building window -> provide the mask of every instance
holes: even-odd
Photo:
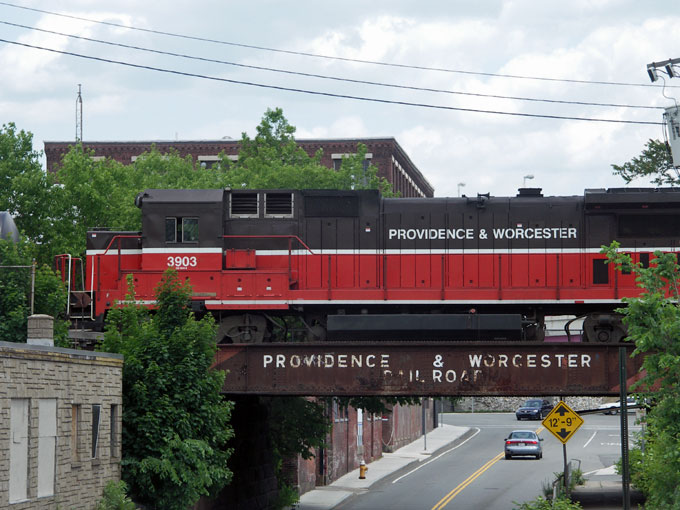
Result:
[[[57,399],[40,399],[38,402],[38,479],[37,496],[41,497],[54,496],[56,462],[57,422]]]
[[[100,427],[101,409],[101,405],[97,404],[92,404],[92,433],[91,454],[91,458],[96,459],[98,456],[98,447]]]
[[[363,445],[363,410],[359,408],[357,410],[357,446],[362,447]]]
[[[118,422],[119,406],[116,404],[112,404],[110,411],[110,454],[111,458],[117,458],[119,454],[118,453]]]
[[[218,166],[220,159],[218,155],[198,155],[197,159],[201,167],[209,169]]]
[[[10,430],[9,473],[9,503],[13,503],[26,500],[28,497],[28,450],[29,416],[29,399],[11,399],[10,408]]]
[[[79,433],[81,417],[81,404],[72,404],[71,409],[71,449],[72,459],[75,463],[80,460],[79,451],[80,433]]]
[[[333,168],[336,171],[340,169],[342,165],[343,159],[351,157],[356,156],[356,153],[332,153],[331,156]],[[363,167],[364,173],[367,169],[371,162],[373,155],[372,153],[366,153],[364,159],[363,163]]]
[[[165,241],[171,243],[194,243],[198,242],[199,238],[198,218],[194,217],[166,217],[165,224]]]
[[[348,406],[340,406],[337,399],[333,399],[333,418],[335,422],[344,422],[348,421]]]

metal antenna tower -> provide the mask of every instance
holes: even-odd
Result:
[[[82,140],[83,119],[82,114],[82,108],[83,108],[81,92],[81,84],[78,84],[78,93],[76,101],[76,134],[75,139],[76,143],[81,142]]]

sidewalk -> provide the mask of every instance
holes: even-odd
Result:
[[[580,503],[584,509],[599,510],[610,510],[623,508],[622,499],[623,490],[621,476],[616,474],[613,465],[584,475],[587,482],[583,485],[575,487],[572,493],[572,500]],[[631,488],[629,492],[630,496],[630,506],[631,510],[638,509],[643,500],[641,494],[635,489]]]
[[[426,437],[427,450],[424,450],[424,441],[422,437],[392,453],[384,453],[381,458],[367,465],[368,469],[365,480],[359,479],[359,469],[349,472],[328,486],[319,487],[302,495],[296,508],[300,510],[327,510],[333,508],[347,498],[355,494],[360,494],[387,476],[407,467],[416,468],[419,463],[426,461],[440,453],[455,440],[460,438],[470,430],[468,427],[461,427],[444,424],[428,433]]]

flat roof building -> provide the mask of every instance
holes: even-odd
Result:
[[[343,156],[354,155],[360,142],[367,147],[366,160],[378,168],[378,175],[391,183],[394,190],[401,192],[401,197],[433,197],[434,189],[395,139],[391,137],[380,138],[306,139],[297,140],[298,145],[312,157],[320,149],[324,150],[320,163],[329,168],[337,169],[341,165]],[[155,147],[163,154],[175,149],[181,157],[192,156],[197,163],[209,167],[217,161],[220,153],[224,153],[228,158],[237,160],[240,148],[240,141],[231,139],[220,140],[140,141],[91,141],[83,142],[83,147],[94,151],[94,158],[110,158],[123,164],[131,164],[139,156]],[[45,141],[44,146],[47,170],[53,172],[57,170],[65,153],[75,142]]]

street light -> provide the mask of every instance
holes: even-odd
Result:
[[[463,186],[464,188],[466,184],[463,182],[459,182],[457,185],[458,197],[460,197],[461,193],[461,189]]]
[[[526,188],[526,181],[529,180],[534,179],[534,175],[528,174],[530,175],[526,175],[522,178],[524,179],[523,183],[523,187]]]

